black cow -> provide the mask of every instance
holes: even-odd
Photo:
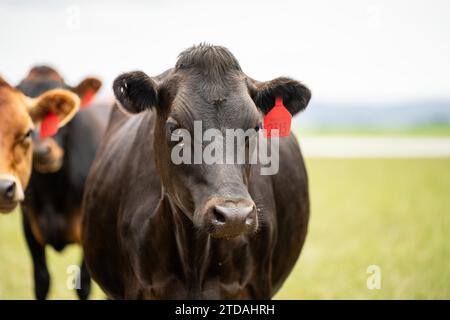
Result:
[[[33,161],[33,168],[29,185],[25,193],[25,200],[22,206],[25,237],[32,257],[34,269],[35,293],[37,299],[46,299],[49,290],[50,276],[47,267],[45,253],[45,245],[50,245],[57,251],[63,250],[67,244],[80,243],[81,223],[82,214],[81,205],[87,174],[95,155],[98,145],[106,124],[108,107],[98,106],[101,110],[91,107],[79,111],[71,122],[57,133],[54,137],[40,140],[37,134],[34,140]],[[101,85],[100,81],[94,78],[87,78],[76,87],[71,87],[65,84],[63,78],[52,68],[45,66],[40,66],[32,69],[28,75],[18,86],[22,92],[32,97],[54,88],[65,88],[77,93],[83,104],[89,103],[90,98],[98,91]],[[77,293],[80,299],[86,299],[90,291],[90,277],[83,262],[81,266],[80,280],[81,288],[77,289]]]
[[[280,155],[279,172],[275,175],[260,175],[260,164],[186,164],[176,164],[170,159],[174,144],[171,137],[183,128],[192,134],[195,120],[203,120],[203,130],[214,128],[223,133],[227,129],[259,129],[263,115],[273,107],[276,97],[281,96],[288,110],[294,114],[305,108],[310,100],[310,92],[303,84],[288,78],[278,78],[268,82],[258,82],[246,76],[242,71],[237,60],[226,48],[200,44],[181,53],[175,67],[156,77],[149,77],[141,72],[124,73],[115,80],[113,88],[120,107],[126,111],[127,116],[117,108],[113,110],[108,127],[88,178],[84,202],[85,216],[83,220],[82,239],[86,263],[91,275],[111,298],[124,299],[235,299],[239,298],[268,299],[274,295],[286,279],[298,258],[305,239],[309,217],[309,200],[306,170],[298,144],[293,134],[280,139]]]

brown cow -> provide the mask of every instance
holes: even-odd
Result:
[[[68,91],[59,89],[50,91],[34,99],[28,97],[24,95],[18,90],[12,87],[4,80],[0,76],[0,212],[5,213],[12,212],[19,202],[24,201],[24,188],[28,185],[32,167],[32,134],[35,127],[51,112],[57,115],[59,119],[59,127],[65,125],[76,113],[79,107],[80,102],[78,97],[74,94]]]
[[[279,78],[266,82],[252,80],[243,73],[236,58],[225,48],[217,46],[199,45],[182,52],[175,67],[156,77],[150,77],[141,72],[124,73],[115,80],[113,88],[118,102],[128,115],[114,109],[105,136],[89,175],[84,200],[85,217],[83,221],[82,238],[86,262],[91,275],[111,298],[124,299],[270,299],[284,282],[298,258],[306,235],[309,216],[309,202],[306,170],[298,144],[293,135],[279,139],[280,156],[279,171],[276,175],[260,175],[260,164],[187,164],[175,164],[170,156],[174,146],[172,138],[180,130],[194,132],[194,121],[202,120],[203,130],[214,129],[219,133],[229,129],[259,129],[264,114],[273,107],[275,98],[280,96],[292,115],[307,107],[311,93],[303,84],[288,78]],[[230,147],[248,147],[246,139]]]

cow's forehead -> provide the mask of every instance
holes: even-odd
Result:
[[[204,75],[211,78],[219,78],[231,71],[242,71],[238,61],[230,51],[224,47],[205,44],[200,44],[200,45],[192,47],[180,53],[176,66],[176,70],[189,69],[194,69],[200,72]]]
[[[28,113],[27,107],[28,108],[26,100],[24,96],[19,92],[14,89],[5,87],[0,89],[0,131],[2,136],[13,136],[19,133],[26,132],[31,124],[31,119]]]
[[[36,80],[40,80],[57,81],[62,82],[64,81],[62,77],[57,71],[50,67],[46,66],[39,66],[32,68],[27,76],[24,80],[25,81]]]
[[[61,88],[65,87],[64,79],[62,77],[57,71],[50,67],[46,66],[38,66],[33,68],[32,68],[26,78],[22,80],[18,87],[25,95],[32,97],[36,97],[49,90],[57,88]]]
[[[63,82],[57,81],[51,79],[39,78],[40,79],[22,81],[18,88],[26,95],[30,97],[36,97],[42,94],[47,91],[58,88],[64,88],[65,86]]]
[[[252,127],[260,121],[260,115],[244,84],[234,84],[227,88],[219,88],[227,85],[222,83],[220,86],[215,83],[215,89],[208,92],[208,88],[196,88],[195,90],[189,86],[185,87],[181,86],[172,104],[171,108],[170,117],[176,120],[182,126],[192,130],[194,121],[202,121],[203,129],[214,128],[243,128]]]
[[[17,105],[23,105],[25,104],[25,100],[22,94],[17,90],[13,88],[7,86],[4,86],[0,87],[0,105],[2,106]]]
[[[254,125],[260,121],[260,114],[249,94],[245,75],[242,71],[238,61],[230,51],[224,47],[202,44],[188,49],[180,54],[174,70],[166,75],[166,84],[170,83],[171,93],[173,98],[169,115],[183,126],[189,129],[193,127],[193,121],[202,121],[203,129],[214,128],[244,128]]]

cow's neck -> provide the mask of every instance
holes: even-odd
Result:
[[[197,231],[194,227],[192,222],[180,208],[171,200],[169,195],[165,194],[165,200],[170,210],[174,228],[173,232],[177,250],[184,274],[185,278],[191,287],[190,289],[196,292],[200,291],[205,278],[210,275],[217,276],[223,272],[228,274],[227,270],[236,259],[232,259],[233,254],[236,254],[236,249],[245,247],[248,243],[246,237],[242,236],[237,239],[223,240],[216,240],[211,238],[208,234]],[[248,259],[237,259],[241,261],[248,261]],[[232,265],[235,268],[240,266]]]
[[[165,200],[171,213],[170,217],[171,217],[175,230],[173,230],[177,250],[185,278],[194,286],[201,284],[205,273],[205,268],[208,264],[210,252],[210,247],[211,241],[209,235],[196,233],[191,221],[175,203],[171,199],[169,195],[165,193]]]

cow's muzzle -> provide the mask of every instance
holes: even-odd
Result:
[[[33,153],[33,164],[35,169],[39,172],[44,174],[48,173],[52,173],[56,172],[60,170],[63,164],[64,151],[57,143],[57,142],[50,138],[48,138],[43,141],[37,143],[35,142]]]
[[[250,200],[227,200],[225,201],[221,201],[211,205],[207,212],[206,218],[208,221],[209,227],[208,229],[211,236],[217,238],[232,238],[240,235],[252,233],[256,231],[258,223],[255,204]]]
[[[17,183],[15,179],[5,178],[0,178],[0,213],[8,213],[14,210],[18,203],[24,199],[23,191],[21,188],[20,184]]]

